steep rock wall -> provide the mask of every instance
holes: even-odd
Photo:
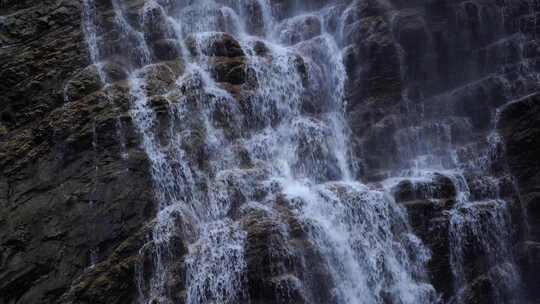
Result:
[[[111,290],[110,296],[129,303],[134,294],[133,277],[134,257],[143,239],[135,237],[154,213],[151,185],[148,177],[146,157],[138,150],[138,140],[130,127],[125,105],[116,106],[108,102],[94,80],[82,77],[89,60],[81,25],[80,1],[2,1],[0,5],[0,114],[0,203],[2,211],[0,215],[0,303],[55,303],[69,290],[74,280],[97,263],[114,259],[106,270],[118,273],[100,277],[100,288]],[[66,86],[70,79],[77,81],[77,92],[68,103],[65,98]],[[123,147],[116,131],[119,123],[127,125],[121,131],[125,139]]]

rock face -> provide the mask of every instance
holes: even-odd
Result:
[[[540,184],[538,169],[540,163],[539,152],[540,118],[539,114],[540,98],[537,94],[512,102],[504,107],[498,126],[505,139],[505,149],[508,165],[516,178],[520,193],[520,198],[527,213],[528,226],[529,230],[526,242],[522,245],[523,255],[522,259],[525,281],[533,299],[540,299],[540,294],[536,288],[540,282],[537,274],[540,269],[538,262],[540,243],[540,223],[539,208],[540,198],[538,188]]]
[[[540,148],[540,98],[538,93],[540,4],[534,1],[371,0],[336,3],[332,1],[219,1],[203,9],[179,9],[175,0],[158,7],[147,1],[123,1],[127,26],[134,28],[127,40],[134,45],[145,42],[151,60],[144,62],[140,49],[125,44],[113,12],[116,1],[104,0],[94,1],[101,28],[97,42],[103,60],[95,61],[83,23],[85,1],[65,0],[25,1],[5,0],[0,3],[0,262],[0,303],[136,303],[153,283],[137,281],[140,274],[155,276],[158,245],[152,238],[159,221],[156,182],[151,173],[158,170],[144,149],[145,141],[134,121],[131,65],[142,65],[140,76],[157,122],[149,127],[161,136],[157,141],[171,147],[171,135],[190,129],[190,135],[182,138],[186,159],[214,176],[210,164],[218,154],[205,143],[209,135],[199,112],[206,111],[201,100],[216,98],[216,93],[201,91],[205,78],[184,79],[188,57],[205,62],[209,77],[235,101],[233,108],[227,99],[209,115],[225,139],[235,139],[280,123],[279,108],[272,117],[262,117],[259,98],[254,92],[271,83],[251,65],[271,66],[278,60],[273,49],[257,38],[247,47],[234,36],[240,30],[231,13],[219,5],[242,5],[245,32],[260,36],[269,28],[261,2],[269,3],[276,18],[274,40],[301,53],[289,63],[288,77],[296,77],[306,92],[299,97],[300,110],[311,118],[296,125],[302,137],[295,174],[314,176],[314,181],[335,181],[341,179],[339,159],[327,152],[333,148],[316,140],[331,132],[318,125],[318,119],[328,111],[328,94],[321,89],[337,80],[327,78],[327,71],[306,59],[330,60],[315,47],[325,43],[325,30],[338,37],[347,79],[345,85],[346,117],[350,130],[351,151],[359,168],[353,178],[390,193],[392,201],[405,209],[411,229],[432,252],[424,275],[443,300],[454,303],[537,303],[540,299]],[[259,188],[250,184],[243,191],[232,178],[223,182],[234,202],[229,215],[245,232],[245,276],[239,280],[251,303],[340,303],[326,261],[307,235],[306,226],[287,208],[300,202],[273,196],[274,212],[246,206],[252,198],[265,197],[272,185]],[[190,291],[185,289],[188,239],[176,238],[168,244],[177,255],[168,261],[176,267],[166,288],[177,303],[185,303]],[[196,28],[201,17],[218,20],[204,35],[188,35],[180,46],[170,33],[195,30],[170,27],[164,9],[180,15]],[[245,156],[235,166],[254,175],[247,179],[257,181],[267,172],[238,145],[232,153]],[[178,123],[178,129],[168,129],[177,100],[195,112]],[[505,271],[521,277],[514,287],[500,286],[496,282]],[[389,290],[380,301],[397,303]],[[175,228],[183,229],[184,214],[179,213]],[[294,87],[283,87],[281,96],[292,96]],[[237,122],[231,108],[249,117]],[[437,169],[422,176],[414,175],[428,167]],[[505,253],[489,260],[494,248]],[[483,241],[497,243],[493,248],[484,246]],[[323,162],[326,170],[311,170]],[[485,232],[492,223],[503,225]],[[172,172],[183,165],[174,162]],[[455,251],[457,239],[464,245]],[[194,187],[204,188],[201,179]],[[186,80],[177,89],[178,79]]]
[[[135,294],[132,281],[137,253],[144,238],[139,232],[154,213],[152,190],[148,174],[146,156],[140,152],[138,139],[130,124],[125,87],[119,86],[105,93],[96,72],[96,67],[91,65],[81,27],[81,1],[3,1],[0,6],[0,117],[0,252],[0,303],[58,303],[64,294],[77,296],[73,303],[93,303],[115,301],[119,303],[131,303]],[[108,93],[124,96],[126,103],[113,104],[108,101]],[[112,66],[103,69],[114,71]]]

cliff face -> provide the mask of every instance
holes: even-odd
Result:
[[[432,250],[426,281],[433,285],[444,302],[453,298],[459,288],[462,294],[459,298],[463,303],[525,303],[540,299],[537,289],[540,268],[540,99],[533,93],[538,91],[540,4],[535,1],[344,1],[347,12],[339,43],[347,76],[345,85],[346,118],[351,129],[351,154],[359,161],[355,178],[379,190],[389,184],[396,203],[408,209],[408,220],[417,236]],[[137,275],[154,273],[156,215],[160,212],[155,179],[155,160],[150,159],[131,109],[133,101],[128,66],[131,45],[124,45],[115,26],[113,2],[104,0],[94,2],[101,28],[97,32],[106,61],[95,63],[84,27],[84,1],[0,1],[0,303],[133,303],[152,285]],[[275,197],[277,217],[262,211],[238,206],[249,203],[245,193],[228,194],[237,198],[230,215],[246,231],[246,296],[254,303],[337,303],[326,262],[284,195]],[[145,69],[146,90],[158,121],[152,127],[166,139],[172,121],[170,95],[182,95],[187,105],[205,97],[197,93],[197,84],[185,85],[172,93],[176,81],[184,72],[187,58],[182,58],[168,34],[166,20],[159,12],[139,24],[144,1],[123,1],[128,21],[142,33],[152,52],[152,63]],[[213,37],[214,43],[205,56],[210,57],[211,77],[243,106],[255,100],[257,81],[248,67],[247,54],[232,35]],[[166,289],[175,291],[171,298],[178,303],[185,301],[185,256],[189,242],[178,237],[168,241],[176,254],[168,263],[175,266]],[[291,18],[280,38],[283,45],[295,45],[307,41],[322,44],[317,20]],[[489,261],[490,249],[479,244],[476,226],[458,226],[455,214],[476,216],[479,230],[489,237],[503,233],[508,239],[508,253],[500,263]],[[493,279],[501,271],[498,266],[515,263],[523,285],[511,290],[521,294],[499,294]],[[287,20],[296,10],[316,11],[335,1],[310,1],[309,7],[297,1],[270,1],[278,20]],[[214,155],[200,137],[191,137],[186,149],[190,162],[208,170],[207,159]],[[302,111],[314,116],[328,106],[322,100],[326,96],[315,91],[302,95]],[[264,30],[261,1],[247,1],[251,18],[246,21],[253,36]],[[461,227],[466,241],[459,255],[464,268],[461,281],[456,282],[456,253],[451,251]],[[316,75],[302,57],[293,63],[304,86]],[[500,230],[483,231],[493,218],[499,218],[499,205],[490,202],[504,200],[508,205]],[[441,169],[420,181],[402,173],[425,165]],[[243,132],[230,126],[229,116],[223,114],[215,119],[229,138]],[[308,173],[334,181],[338,165]],[[201,42],[185,39],[192,56],[201,56]],[[471,207],[457,209],[465,183]],[[323,155],[330,148],[305,146],[304,154]],[[241,165],[255,179],[261,174],[248,171],[258,165],[248,160]],[[459,167],[463,179],[459,181],[445,169]],[[253,49],[263,58],[269,50],[262,43]],[[175,1],[163,1],[167,10],[175,11]],[[313,50],[307,42],[300,50],[313,56]],[[395,303],[389,291],[384,303]],[[235,192],[234,181],[229,182],[229,192]],[[304,164],[307,171],[316,165]],[[344,188],[335,192],[346,196]]]
[[[126,127],[120,137],[116,127],[126,119],[126,109],[107,102],[94,79],[81,77],[77,84],[78,95],[68,102],[65,98],[65,87],[69,80],[84,74],[90,62],[81,26],[81,5],[79,1],[2,1],[0,8],[1,73],[0,130],[1,206],[0,303],[56,303],[90,264],[121,254],[106,269],[112,273],[118,273],[115,278],[100,284],[114,284],[115,298],[122,300],[135,294],[132,281],[134,263],[130,258],[141,247],[136,235],[152,217],[154,208],[145,156],[140,152],[136,135]]]

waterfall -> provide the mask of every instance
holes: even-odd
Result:
[[[86,39],[87,46],[89,51],[90,59],[92,63],[96,63],[98,68],[98,73],[101,80],[105,79],[103,72],[99,63],[100,53],[97,38],[96,11],[95,4],[93,0],[83,0],[83,14],[82,18],[83,30]]]
[[[488,4],[474,3],[478,16],[471,16],[467,2],[455,3],[456,22],[467,22],[469,18],[479,18],[478,30],[483,33],[482,38],[491,37],[496,41],[485,46],[483,41],[464,42],[481,44],[477,56],[488,54],[494,58],[486,59],[478,58],[474,63],[496,59],[502,61],[488,67],[472,66],[459,74],[461,82],[472,77],[477,77],[476,81],[454,87],[437,94],[430,93],[429,84],[418,83],[420,78],[412,69],[416,68],[405,58],[407,51],[399,45],[403,87],[402,97],[407,103],[403,121],[393,139],[396,143],[401,165],[393,169],[393,177],[387,181],[391,189],[404,179],[412,183],[413,192],[421,192],[423,196],[436,201],[441,190],[438,178],[442,175],[450,180],[455,193],[451,206],[445,211],[448,221],[449,262],[453,278],[453,293],[448,302],[453,303],[470,303],[471,299],[466,298],[478,284],[487,284],[492,289],[490,303],[522,303],[521,280],[514,251],[514,232],[511,227],[517,224],[512,204],[519,204],[516,193],[508,193],[510,188],[515,192],[516,187],[502,157],[503,142],[496,130],[498,115],[504,104],[529,93],[536,88],[538,74],[534,69],[530,69],[521,33],[508,35],[505,30],[504,14]],[[480,117],[471,108],[467,114],[460,112],[464,103],[474,104],[476,98],[484,97],[490,101]],[[399,12],[392,15],[393,30],[399,32]],[[473,265],[476,255],[482,258],[481,266]],[[470,33],[464,33],[454,38],[468,40]],[[409,99],[409,92],[417,89],[415,100]],[[433,48],[434,37],[429,36],[428,48]],[[494,88],[500,88],[500,95],[491,95]],[[395,34],[394,40],[400,40],[399,35]],[[478,283],[478,277],[487,281]],[[497,26],[490,27],[485,25],[493,23]]]
[[[279,236],[287,240],[291,224],[283,219],[292,217],[303,233],[306,243],[313,248],[329,278],[327,283],[332,304],[439,303],[439,296],[429,281],[426,266],[432,253],[412,231],[406,210],[395,201],[392,191],[395,180],[432,181],[440,174],[448,175],[458,193],[455,204],[449,212],[449,238],[452,249],[450,258],[456,291],[456,302],[467,281],[464,260],[466,242],[477,242],[491,269],[503,261],[499,272],[508,274],[499,289],[513,291],[518,278],[510,246],[511,236],[505,228],[510,222],[509,207],[499,194],[473,199],[464,172],[473,166],[476,172],[485,172],[484,168],[475,167],[480,159],[467,163],[459,159],[459,148],[454,145],[454,131],[470,130],[470,122],[444,116],[459,90],[432,97],[429,102],[436,103],[428,114],[421,106],[408,108],[407,122],[395,135],[401,160],[394,170],[394,180],[386,180],[383,188],[360,182],[357,161],[351,152],[350,131],[345,118],[347,77],[342,50],[346,21],[353,13],[353,4],[343,5],[343,1],[332,2],[319,10],[295,9],[284,14],[268,0],[247,1],[168,1],[148,0],[140,7],[129,6],[118,0],[111,1],[114,18],[99,17],[93,0],[84,0],[83,5],[83,27],[92,63],[98,68],[100,79],[109,86],[126,85],[129,93],[129,113],[149,162],[157,207],[153,229],[140,252],[137,278],[140,303],[250,303],[248,249],[250,230],[246,218],[251,213],[263,214],[280,223]],[[303,301],[317,303],[315,288],[308,275],[295,274],[285,280],[285,298],[296,292]],[[105,62],[119,60],[128,75],[127,84],[114,84],[103,68]],[[100,29],[106,26],[115,28],[115,47],[107,46]],[[163,43],[169,43],[166,60],[162,60]],[[173,75],[173,81],[163,84],[164,75]],[[493,179],[485,186],[493,188],[499,180]],[[333,30],[326,25],[338,22]],[[474,150],[479,155],[487,150]],[[159,109],[160,101],[167,109]],[[299,254],[307,259],[307,251]]]

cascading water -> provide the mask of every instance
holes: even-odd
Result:
[[[345,25],[358,1],[333,1],[317,10],[307,10],[297,3],[292,10],[273,6],[271,1],[215,1],[149,0],[138,6],[113,0],[107,18],[99,22],[94,0],[84,0],[83,5],[83,27],[92,62],[96,65],[100,79],[109,87],[115,85],[103,67],[109,61],[120,61],[128,75],[127,87],[130,97],[130,116],[149,160],[157,207],[157,215],[147,244],[141,249],[137,275],[140,303],[249,303],[251,299],[246,248],[250,238],[244,215],[254,210],[269,214],[279,223],[281,237],[288,238],[289,224],[282,220],[291,214],[318,255],[329,277],[330,303],[342,304],[365,303],[437,303],[440,299],[429,282],[425,267],[431,253],[412,232],[405,210],[395,202],[391,192],[397,179],[433,180],[437,171],[449,175],[459,193],[450,214],[451,263],[455,281],[457,302],[467,279],[463,266],[464,242],[478,242],[490,265],[507,262],[499,268],[509,274],[500,288],[511,292],[517,279],[512,253],[507,247],[511,236],[504,228],[510,222],[507,205],[499,195],[488,195],[473,202],[462,169],[466,166],[452,142],[453,130],[468,128],[467,122],[457,119],[438,120],[446,114],[454,93],[433,97],[438,106],[430,107],[432,114],[411,105],[407,124],[396,135],[402,166],[395,173],[398,178],[386,182],[383,190],[354,180],[358,175],[356,161],[352,155],[345,115],[345,85],[347,78],[342,49]],[[294,303],[292,290],[296,290],[304,302],[323,303],[312,295],[317,293],[307,276],[286,281],[283,303]],[[107,45],[99,27],[115,28],[114,46]],[[165,75],[174,75],[173,83],[164,83]],[[159,109],[159,101],[166,105],[166,113]]]
[[[483,273],[491,286],[493,303],[522,303],[521,281],[512,246],[513,240],[512,221],[518,220],[512,212],[512,204],[516,204],[515,185],[505,166],[501,151],[504,144],[496,130],[498,113],[504,104],[537,89],[538,74],[527,58],[522,33],[506,35],[505,11],[497,11],[496,6],[479,2],[455,3],[456,23],[479,19],[478,30],[481,38],[493,36],[496,42],[478,47],[477,55],[488,57],[478,59],[474,63],[491,60],[497,63],[488,67],[471,66],[465,71],[457,73],[462,80],[479,76],[478,80],[440,94],[430,96],[428,85],[415,83],[421,74],[410,58],[401,57],[403,83],[407,84],[403,90],[403,99],[407,101],[404,122],[395,134],[401,164],[393,173],[394,177],[386,181],[388,188],[397,189],[397,185],[405,180],[412,183],[412,191],[436,201],[442,185],[437,180],[442,175],[448,177],[456,193],[452,206],[447,212],[449,224],[448,231],[448,242],[454,293],[449,302],[454,303],[468,303],[467,295],[471,294],[470,288],[478,288],[479,282],[472,281]],[[492,103],[485,109],[463,113],[464,103],[473,104],[478,101],[473,98],[483,96]],[[457,43],[468,43],[470,32],[456,36]],[[470,265],[475,255],[482,257],[482,266]],[[397,13],[392,16],[396,32],[399,19]],[[410,91],[415,91],[415,101],[409,100]],[[490,22],[497,24],[491,27],[481,26]],[[488,95],[490,91],[499,91],[498,95]],[[429,44],[433,43],[435,37],[429,37]]]

